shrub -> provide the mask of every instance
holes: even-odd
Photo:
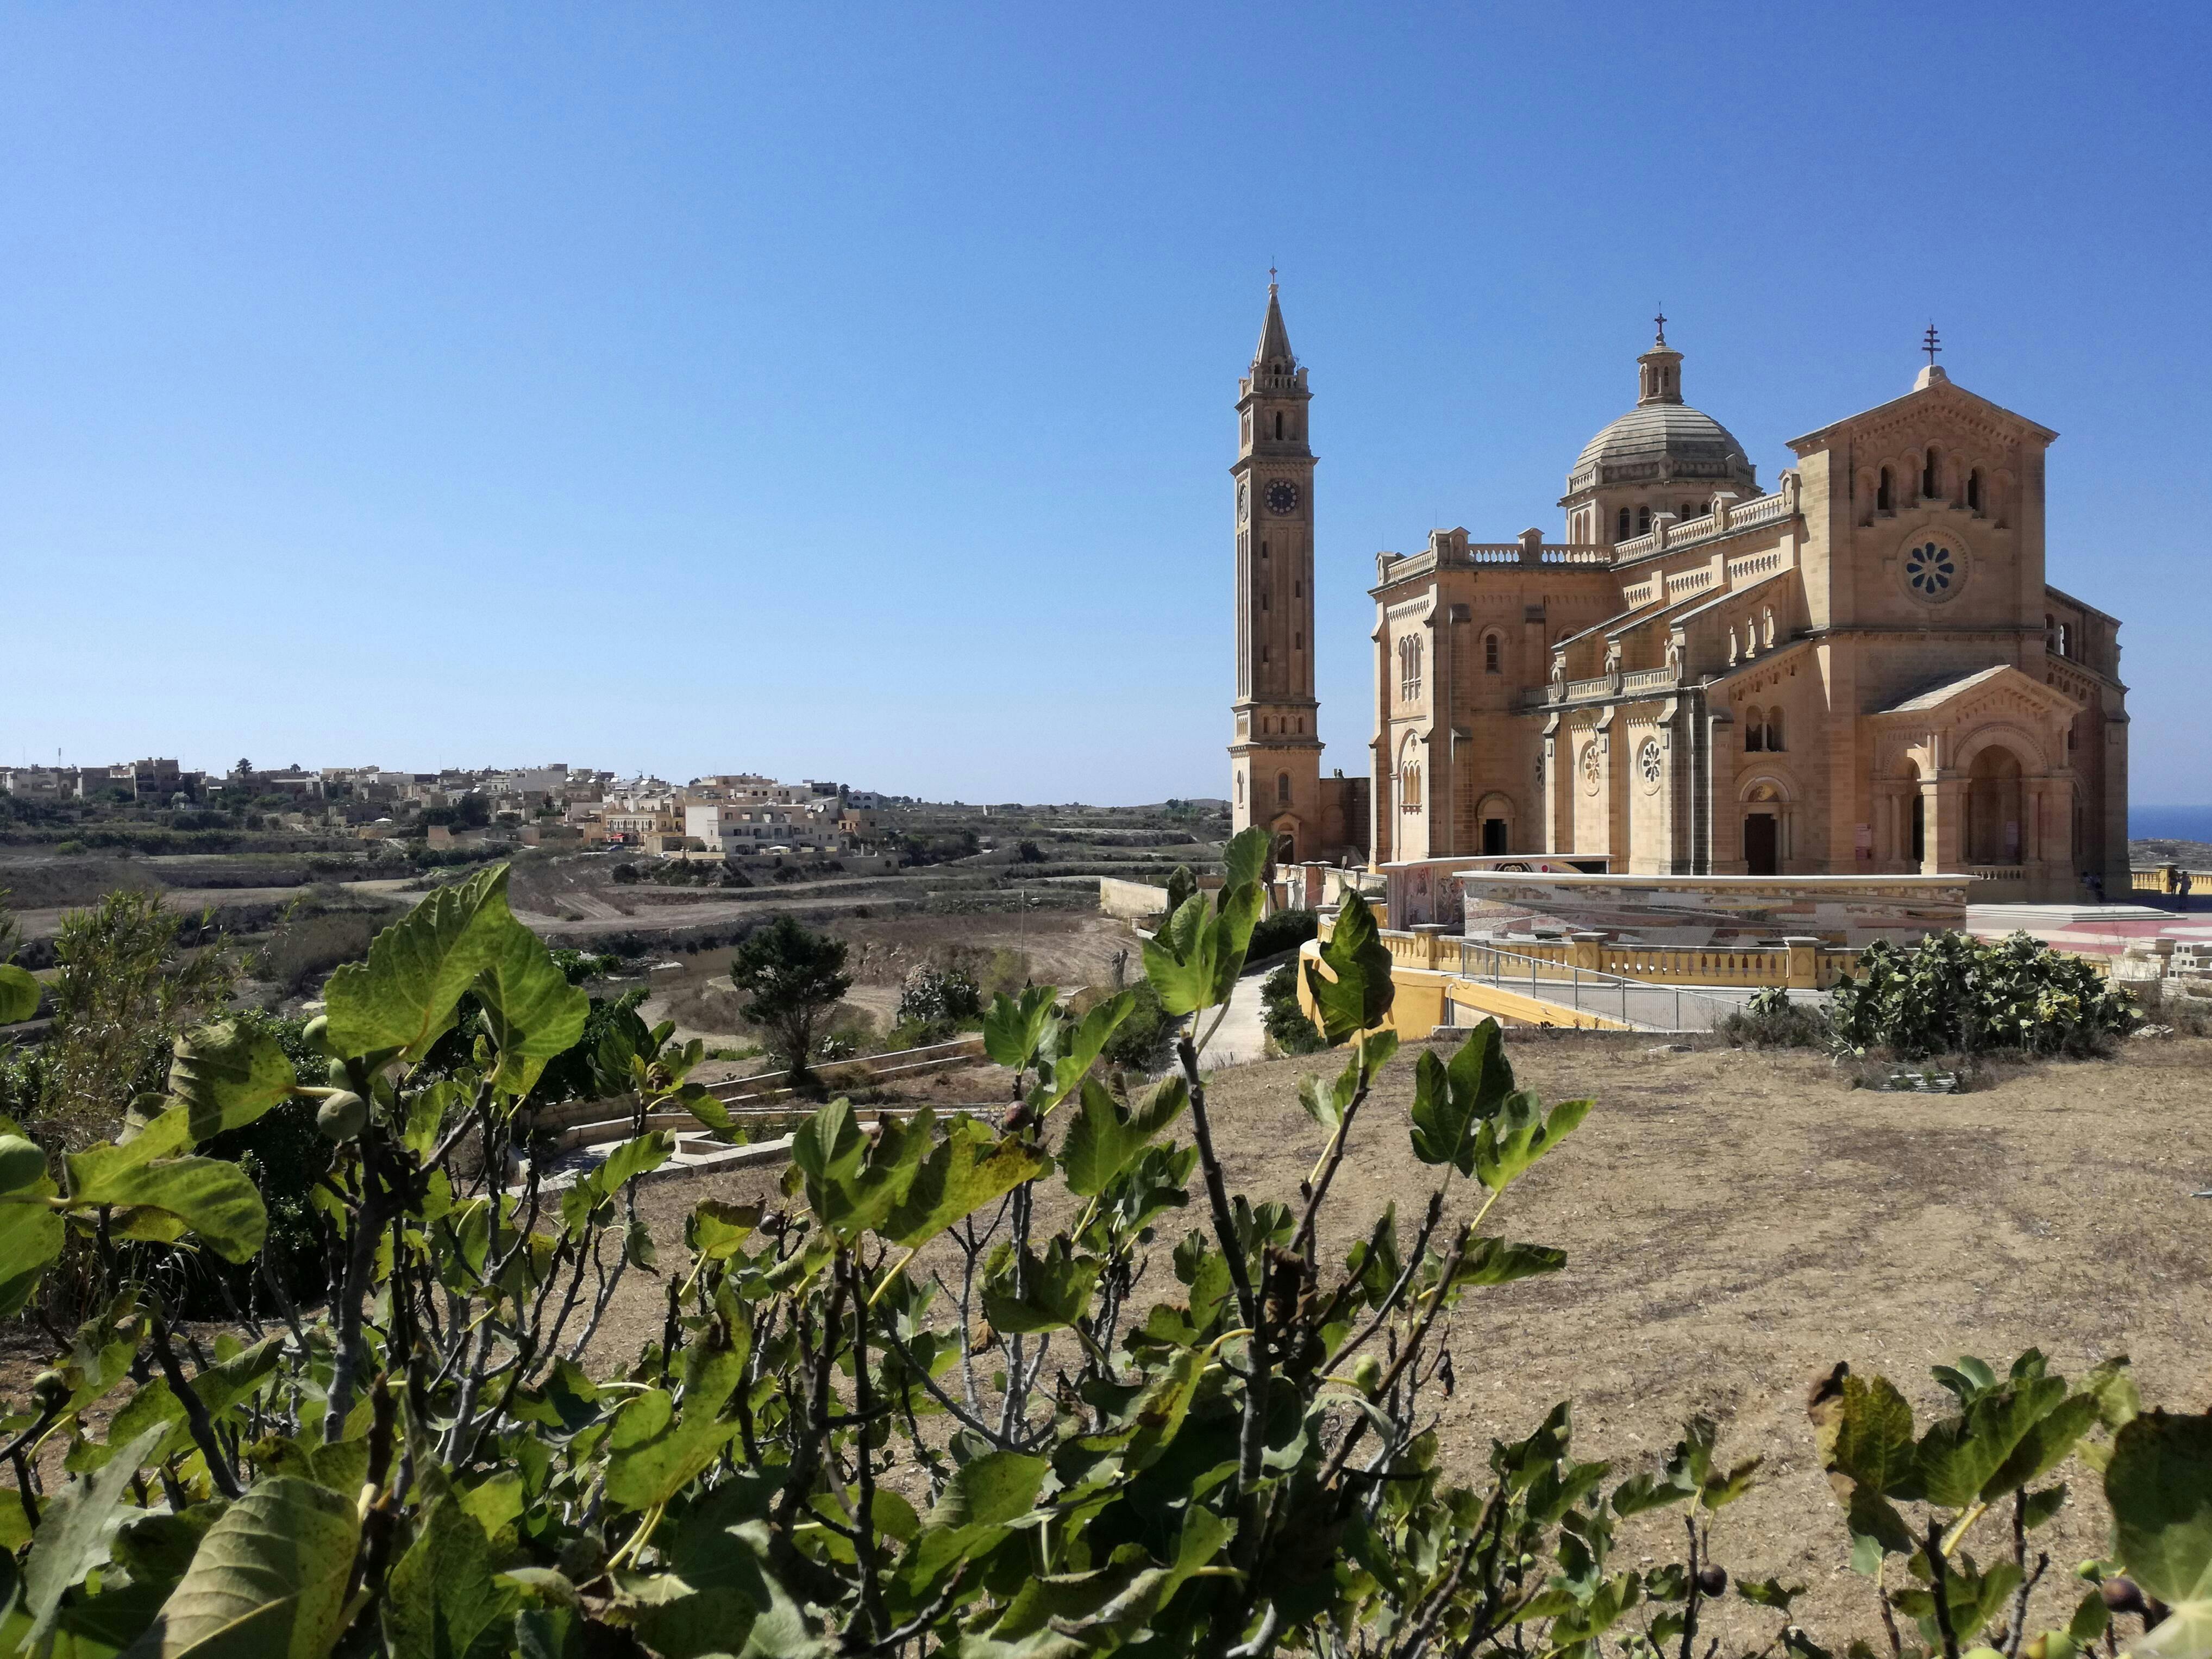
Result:
[[[64,914],[56,946],[59,970],[52,987],[53,1024],[41,1055],[41,1097],[32,1115],[64,1140],[114,1130],[133,1099],[161,1091],[167,1076],[171,1047],[180,1030],[222,1006],[234,982],[232,965],[217,950],[190,953],[181,939],[187,918],[165,906],[156,895],[117,890],[90,908]]]
[[[902,1039],[896,1046],[922,1046],[944,1040],[966,1023],[981,1016],[982,995],[973,975],[960,968],[942,969],[925,963],[910,970],[903,982],[895,1016],[896,1035]]]
[[[2149,981],[2130,986],[2130,994],[2137,998],[2144,1019],[2170,1027],[2178,1036],[2212,1037],[2212,994],[2195,995],[2180,981]],[[2212,985],[2203,988],[2212,993]]]
[[[1281,963],[1268,975],[1262,986],[1263,1022],[1267,1036],[1279,1052],[1289,1056],[1310,1054],[1327,1047],[1327,1041],[1298,1005],[1298,963],[1296,959]]]
[[[253,960],[256,973],[289,994],[297,994],[339,964],[363,957],[383,919],[380,914],[356,911],[289,914]]]
[[[1166,1015],[1157,989],[1147,978],[1139,978],[1128,988],[1134,997],[1129,1012],[1101,1050],[1103,1059],[1115,1066],[1144,1072],[1155,1071],[1163,1061],[1174,1024]]]
[[[1721,1017],[1713,1026],[1714,1033],[1733,1047],[1826,1048],[1833,1042],[1833,1034],[1828,1017],[1821,1008],[1793,1001],[1783,987],[1765,987],[1754,993],[1741,1007]]]
[[[1254,928],[1248,959],[1257,961],[1293,949],[1317,937],[1318,915],[1311,909],[1289,908],[1265,916]]]
[[[1903,1059],[1996,1049],[2080,1057],[2100,1053],[2140,1023],[2140,1012],[2126,991],[2110,985],[2087,962],[2056,952],[2025,933],[1993,944],[1945,931],[1909,951],[1880,940],[1862,952],[1856,974],[1845,977],[1833,993],[1831,1018],[1838,1048],[1858,1054],[1879,1048]]]

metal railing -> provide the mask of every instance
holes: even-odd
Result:
[[[1457,977],[1527,995],[1533,1000],[1613,1019],[1632,1029],[1657,1031],[1711,1030],[1724,1015],[1741,1010],[1741,1002],[1686,988],[1640,980],[1505,951],[1480,941],[1462,941]],[[1652,1018],[1672,1012],[1672,1024]],[[1685,1023],[1689,1017],[1701,1017],[1701,1024]]]

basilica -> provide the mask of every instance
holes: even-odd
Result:
[[[2066,902],[2127,891],[2127,726],[2115,618],[2045,583],[2045,459],[2056,433],[1955,385],[1930,356],[1905,395],[1790,440],[1796,460],[1768,489],[1729,428],[1684,401],[1682,356],[1659,334],[1637,362],[1635,404],[1594,436],[1566,471],[1561,541],[1533,528],[1499,542],[1439,528],[1419,552],[1375,555],[1371,779],[1323,774],[1314,694],[1315,467],[1308,427],[1311,392],[1272,286],[1259,348],[1239,388],[1236,465],[1237,654],[1231,785],[1235,825],[1270,828],[1281,860],[1405,861],[1554,854],[1620,874],[1713,876],[1970,875],[1977,900]]]

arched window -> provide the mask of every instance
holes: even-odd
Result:
[[[1419,698],[1422,686],[1422,647],[1419,638],[1409,636],[1401,640],[1399,646],[1401,699],[1410,701]]]
[[[1650,533],[1651,525],[1651,510],[1648,504],[1638,508],[1638,534],[1642,535]]]
[[[1285,771],[1278,773],[1277,784],[1277,799],[1279,805],[1290,805],[1291,800],[1291,785],[1290,775]]]
[[[1684,502],[1680,506],[1678,516],[1680,520],[1686,521],[1697,515],[1692,503]]]
[[[1501,659],[1501,641],[1498,634],[1492,633],[1485,635],[1484,645],[1485,672],[1496,675],[1502,672]]]
[[[1764,712],[1754,705],[1747,711],[1744,720],[1744,750],[1747,753],[1763,752],[1765,747],[1765,730]]]
[[[1294,632],[1294,649],[1304,650],[1303,630]]]
[[[1302,579],[1294,579],[1293,585],[1293,598],[1303,598],[1303,588]]]
[[[1263,612],[1269,611],[1271,607],[1269,592],[1263,587],[1261,593],[1261,607]]]
[[[1237,804],[1242,805],[1244,799],[1245,792],[1243,775],[1240,772],[1236,776],[1236,789]]]
[[[2057,623],[2054,616],[2047,612],[2045,620],[2046,637],[2046,650],[2055,651],[2057,647]]]
[[[1264,540],[1261,543],[1260,557],[1264,561],[1269,559],[1269,544]]]
[[[2073,654],[2072,647],[2073,643],[2071,629],[2069,623],[2062,622],[2058,625],[2057,632],[2058,654],[2070,659]]]
[[[1616,540],[1625,540],[1630,538],[1632,532],[1630,508],[1623,505],[1618,511]]]
[[[1770,752],[1782,752],[1784,748],[1784,738],[1783,710],[1778,704],[1767,711],[1765,734],[1765,749]]]
[[[1971,511],[1978,514],[1982,508],[1982,475],[1978,468],[1969,471],[1966,484],[1966,505]]]
[[[1886,465],[1880,470],[1876,496],[1876,509],[1884,512],[1893,511],[1894,507],[1893,481],[1892,469]]]
[[[1936,499],[1940,495],[1941,472],[1939,451],[1932,445],[1926,452],[1922,475],[1920,492],[1923,498],[1928,500]]]
[[[1277,411],[1274,417],[1274,436],[1277,441],[1281,441],[1284,436],[1284,416],[1281,411]]]

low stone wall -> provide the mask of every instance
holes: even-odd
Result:
[[[1529,934],[1533,932],[1604,933],[1616,944],[1695,948],[1751,946],[1793,936],[1860,948],[1881,939],[1901,945],[1916,943],[1930,933],[1965,927],[1969,879],[1947,876],[1716,877],[1530,874],[1468,871],[1456,878],[1463,895],[1465,928],[1469,935]]]
[[[1100,875],[1098,879],[1100,911],[1103,915],[1122,920],[1139,921],[1164,915],[1167,896],[1165,885]],[[1196,877],[1197,890],[1212,891],[1223,886],[1224,878],[1216,872]]]
[[[1099,885],[1099,905],[1102,914],[1121,920],[1138,921],[1162,915],[1165,911],[1167,895],[1164,887],[1122,878],[1102,876],[1097,878]]]

